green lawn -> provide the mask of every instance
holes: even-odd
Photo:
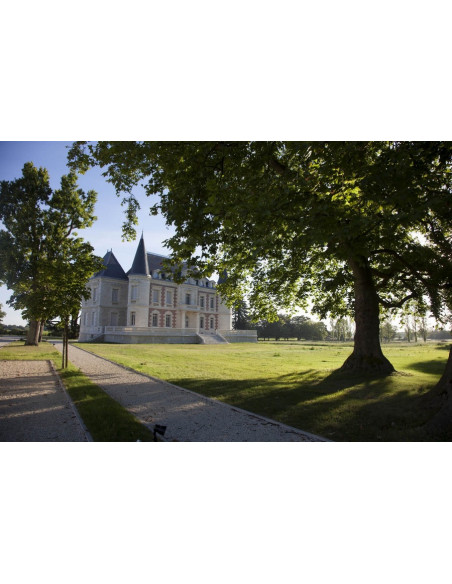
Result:
[[[103,390],[93,383],[71,364],[65,372],[60,369],[61,355],[50,343],[44,342],[37,347],[26,346],[22,343],[11,343],[0,350],[0,360],[52,360],[63,381],[70,396],[77,408],[85,424],[95,441],[153,441],[153,434],[117,402],[108,396]]]
[[[391,441],[438,439],[452,439],[452,434],[433,437],[425,435],[420,426],[435,413],[425,406],[425,395],[435,384],[440,376],[448,355],[447,346],[443,344],[389,344],[382,348],[398,372],[382,378],[344,375],[335,372],[351,351],[351,345],[328,343],[304,343],[279,341],[254,344],[204,345],[135,345],[83,344],[82,347],[129,367],[189,389],[334,440]]]

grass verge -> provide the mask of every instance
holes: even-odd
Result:
[[[398,371],[394,374],[382,377],[342,374],[336,371],[353,349],[351,345],[334,343],[302,343],[296,342],[277,342],[249,344],[211,345],[132,345],[82,344],[83,348],[136,370],[225,402],[333,440],[350,441],[415,441],[451,439],[449,436],[427,436],[422,427],[435,412],[426,406],[426,396],[439,379],[447,358],[447,346],[435,343],[419,344],[393,344],[384,346],[384,352]]]
[[[62,371],[60,367],[61,361],[61,355],[50,343],[44,342],[37,347],[28,347],[21,343],[12,343],[0,350],[0,360],[52,360],[69,394],[94,441],[104,442],[153,441],[153,433],[141,423],[129,412],[71,364],[67,370]]]

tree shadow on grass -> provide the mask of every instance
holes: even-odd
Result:
[[[421,361],[414,363],[410,363],[409,368],[421,373],[425,373],[429,374],[436,375],[440,377],[444,371],[445,367],[445,362],[441,360],[435,361],[430,360],[428,361]]]
[[[171,382],[191,390],[299,428],[334,440],[353,441],[419,441],[435,439],[422,431],[422,425],[435,413],[426,409],[422,398],[430,388],[425,386],[416,391],[410,384],[410,376],[398,373],[383,376],[369,375],[350,375],[335,370],[325,377],[317,370],[311,369],[306,371],[282,376],[272,379],[261,378],[227,381],[220,379],[172,379]]]

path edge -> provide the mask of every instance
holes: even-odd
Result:
[[[76,349],[83,351],[93,356],[131,372],[142,376],[153,381],[167,385],[203,399],[237,411],[267,422],[273,425],[281,426],[294,434],[302,434],[312,439],[311,442],[333,442],[333,441],[322,436],[311,433],[291,426],[249,411],[206,396],[204,396],[193,391],[141,372],[137,371],[132,368],[113,361],[102,356],[98,355],[93,352],[79,346],[72,346]]]
[[[88,442],[94,442],[93,438],[86,426],[77,408],[69,394],[67,390],[61,377],[56,369],[54,364],[51,360],[47,360],[51,369],[57,380],[58,385],[63,391],[70,406],[80,425],[82,430],[85,435]]]

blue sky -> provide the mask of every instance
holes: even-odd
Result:
[[[108,249],[112,249],[119,262],[126,271],[130,268],[138,242],[122,242],[122,224],[124,220],[123,209],[112,185],[106,182],[99,169],[92,169],[79,178],[79,186],[85,190],[94,189],[98,194],[96,209],[97,220],[91,228],[79,231],[80,236],[92,244],[96,254],[103,257]],[[67,152],[72,142],[0,142],[0,180],[12,180],[19,178],[24,164],[31,161],[38,167],[43,166],[49,171],[51,187],[55,189],[59,187],[61,176],[67,173]],[[147,250],[168,256],[168,250],[162,246],[162,242],[172,234],[173,230],[166,227],[164,219],[160,216],[151,217],[148,212],[153,200],[146,197],[140,187],[135,192],[141,205],[139,213],[138,238],[143,229]],[[2,321],[6,324],[24,324],[21,313],[11,309],[6,303],[12,293],[4,286],[0,286],[0,302],[7,315]]]

